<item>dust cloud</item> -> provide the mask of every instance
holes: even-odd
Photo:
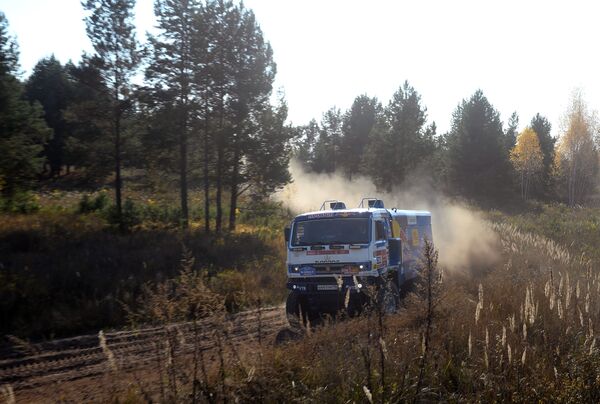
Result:
[[[357,207],[363,197],[375,197],[383,200],[387,208],[431,211],[432,217],[432,230],[434,243],[439,252],[439,261],[444,268],[453,271],[473,271],[478,267],[491,265],[499,259],[498,240],[496,235],[482,215],[472,208],[453,201],[436,190],[426,176],[414,176],[393,192],[379,192],[371,181],[364,177],[357,177],[350,180],[339,174],[318,174],[305,172],[297,161],[291,161],[290,166],[293,182],[276,194],[275,198],[296,213],[318,210],[325,200],[336,199],[345,202],[348,208]]]

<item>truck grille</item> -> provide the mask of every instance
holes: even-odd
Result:
[[[322,275],[331,274],[341,274],[343,265],[324,265],[320,266],[315,266],[316,272],[316,274]]]

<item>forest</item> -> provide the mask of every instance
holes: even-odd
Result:
[[[0,174],[2,210],[25,211],[36,208],[29,192],[59,177],[70,176],[80,186],[92,186],[110,177],[113,184],[114,221],[124,230],[128,185],[123,179],[123,170],[135,169],[157,182],[177,184],[179,196],[178,221],[185,229],[191,217],[203,221],[205,232],[235,231],[239,196],[246,195],[261,201],[292,180],[287,167],[291,157],[299,160],[308,172],[325,173],[342,172],[347,178],[367,176],[381,189],[393,189],[418,172],[428,176],[443,192],[481,202],[502,202],[520,198],[563,202],[572,207],[593,198],[598,177],[598,123],[594,111],[588,107],[581,91],[574,90],[569,109],[564,114],[565,128],[552,128],[549,119],[537,113],[520,133],[517,111],[505,123],[481,90],[458,102],[448,133],[437,133],[435,122],[428,123],[427,110],[417,90],[405,81],[386,103],[365,94],[358,95],[347,112],[333,107],[305,125],[293,126],[287,122],[287,107],[284,94],[272,94],[276,68],[273,52],[252,11],[236,3],[223,1],[196,2],[162,1],[157,4],[156,17],[160,33],[150,37],[143,46],[136,41],[132,1],[86,1],[86,30],[96,52],[82,55],[80,63],[61,64],[53,55],[39,61],[28,78],[21,75],[17,42],[9,34],[8,20],[2,15],[0,28],[2,123]],[[202,190],[203,205],[190,207],[189,189]]]
[[[51,393],[77,401],[159,402],[409,402],[449,401],[596,402],[600,399],[600,356],[595,336],[600,310],[599,248],[600,126],[594,106],[587,104],[583,89],[573,89],[562,117],[510,115],[506,120],[480,89],[457,100],[448,131],[440,132],[418,90],[402,76],[388,85],[396,90],[389,101],[358,93],[346,111],[334,106],[305,124],[290,123],[285,93],[276,89],[277,58],[253,11],[240,2],[227,0],[155,0],[156,31],[140,44],[135,30],[134,0],[82,0],[86,33],[94,50],[63,64],[54,54],[40,60],[27,75],[20,65],[18,40],[10,33],[9,21],[0,9],[0,397],[14,398],[7,358],[38,354],[58,338],[91,335],[102,358],[107,359],[106,379],[73,387],[73,396],[58,383],[41,391],[16,388],[18,398],[28,402]],[[382,195],[398,195],[418,182],[426,185],[451,212],[469,212],[464,231],[484,240],[484,252],[470,245],[461,250],[469,264],[459,270],[445,268],[445,258],[431,247],[420,284],[403,299],[401,312],[390,317],[376,312],[310,330],[298,341],[277,345],[261,337],[262,311],[271,313],[285,301],[286,259],[283,230],[297,212],[282,199],[281,190],[292,190],[291,198],[302,198],[300,175],[319,185],[368,183]],[[130,371],[106,338],[150,325],[167,335],[155,345],[157,366],[140,378]],[[254,311],[257,340],[242,348],[233,344],[231,317]],[[208,332],[217,350],[204,358],[183,348],[200,346],[197,325],[209,318],[219,319]],[[178,324],[193,321],[193,335],[177,329]],[[434,238],[446,232],[434,224]],[[550,125],[560,117],[560,128]]]

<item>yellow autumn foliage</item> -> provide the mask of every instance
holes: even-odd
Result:
[[[535,174],[539,173],[543,167],[543,155],[540,146],[538,135],[534,130],[528,127],[518,135],[515,147],[511,150],[510,159],[516,171],[520,174],[521,180],[521,190],[523,198],[527,199],[529,187],[531,181]]]
[[[518,135],[516,144],[510,154],[511,161],[517,171],[532,174],[540,171],[542,167],[543,157],[537,133],[532,129],[528,127]]]

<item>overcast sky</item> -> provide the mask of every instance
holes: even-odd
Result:
[[[439,133],[449,129],[452,112],[460,101],[480,88],[500,113],[504,123],[514,110],[520,115],[520,128],[526,126],[536,112],[546,115],[553,124],[554,135],[558,134],[560,118],[567,105],[570,93],[576,87],[581,87],[592,109],[600,109],[600,7],[596,1],[459,1],[247,0],[243,3],[254,11],[266,37],[272,44],[278,69],[276,87],[284,90],[289,106],[289,119],[295,124],[303,124],[314,118],[320,119],[323,112],[333,106],[346,110],[358,94],[377,96],[385,105],[394,92],[406,79],[416,88],[428,110],[428,120],[437,122]],[[20,47],[22,68],[27,75],[38,60],[53,53],[63,62],[78,61],[83,50],[91,51],[82,19],[84,15],[79,0],[0,0],[0,11],[4,12]],[[136,18],[140,40],[154,24],[151,0],[137,0]]]

